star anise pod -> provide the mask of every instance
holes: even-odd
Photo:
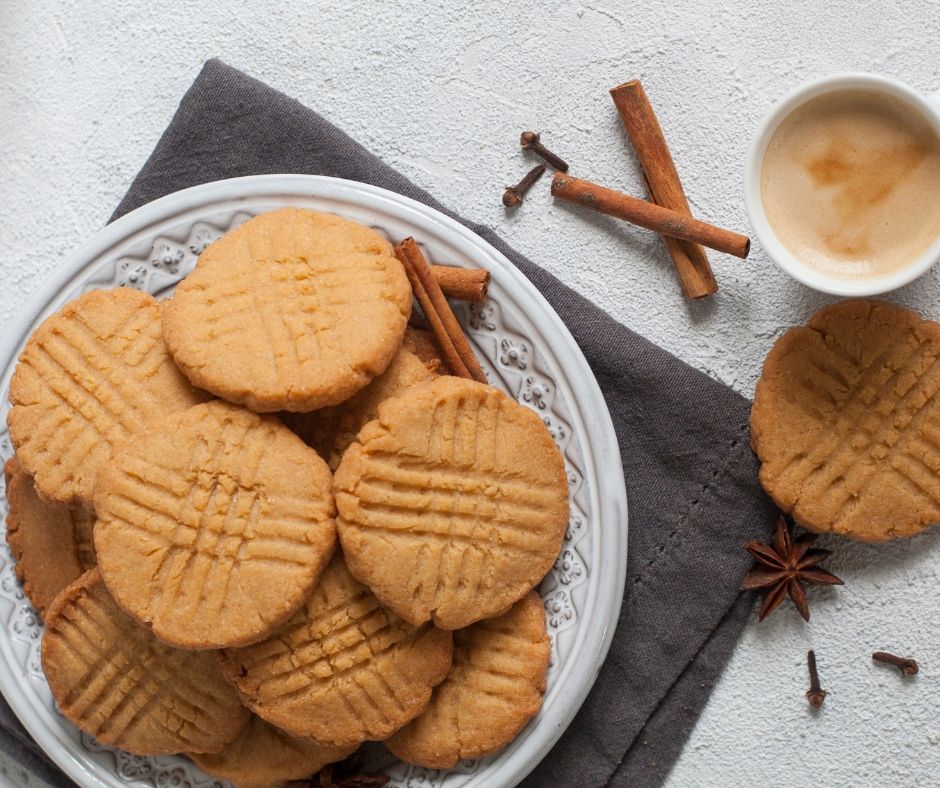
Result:
[[[760,622],[780,605],[787,593],[805,621],[809,621],[810,613],[804,584],[842,585],[844,581],[817,566],[832,553],[825,549],[810,549],[818,536],[814,534],[804,534],[794,539],[782,514],[777,522],[772,542],[769,546],[755,540],[748,543],[745,548],[755,559],[755,563],[745,576],[740,586],[741,590],[766,589],[759,615]]]

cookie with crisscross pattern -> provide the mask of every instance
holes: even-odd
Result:
[[[37,489],[47,498],[68,503],[91,504],[95,473],[106,463],[116,445],[143,426],[165,414],[180,411],[207,398],[204,392],[198,392],[178,370],[166,350],[161,331],[161,305],[151,296],[129,288],[90,291],[50,316],[33,332],[19,358],[10,386],[11,409],[7,417],[11,439],[20,463],[34,479]]]
[[[313,410],[345,401],[386,368],[401,342],[411,309],[412,295],[408,280],[388,241],[372,229],[337,216],[296,208],[285,208],[257,216],[222,237],[202,253],[194,271],[181,282],[163,315],[165,341],[178,365],[196,385],[260,412]]]
[[[366,740],[384,739],[420,713],[429,702],[432,687],[444,679],[451,664],[452,634],[429,625],[414,627],[380,605],[373,595],[350,575],[339,552],[322,575],[307,603],[278,631],[265,641],[243,648],[222,650],[223,671],[239,690],[247,707],[273,724],[297,736],[306,736],[341,747],[354,745]]]
[[[92,535],[95,515],[81,507],[74,507],[41,498],[35,490],[32,479],[13,457],[4,466],[8,506],[6,538],[15,560],[15,572],[23,583],[23,589],[32,604],[43,614],[60,591],[96,564]]]
[[[163,640],[175,646],[197,649],[246,644],[269,635],[301,606],[333,551],[336,542],[330,472],[321,458],[273,416],[262,416],[229,403],[213,401],[170,416],[148,427],[115,451],[112,461],[100,472],[95,493],[96,522],[94,537],[102,577],[119,605]]]
[[[538,594],[531,591],[502,616],[482,621],[455,632],[453,664],[447,678],[435,688],[431,702],[425,712],[385,741],[387,749],[404,761],[429,768],[452,768],[462,759],[475,759],[497,751],[510,742],[541,707],[550,653],[550,643],[546,632],[544,606]]]
[[[233,688],[223,679],[215,653],[183,651],[164,645],[120,610],[102,583],[97,570],[91,570],[62,591],[48,611],[42,645],[42,668],[59,709],[69,720],[101,742],[137,754],[169,754],[179,752],[217,752],[236,737],[249,718]]]
[[[256,715],[252,715],[251,719],[238,736],[219,753],[207,754],[189,754],[193,761],[203,770],[215,776],[232,781],[237,786],[250,786],[254,788],[281,785],[288,781],[309,777],[328,764],[348,757],[355,748],[351,747],[340,748],[326,745],[309,738],[293,736],[266,722]]]
[[[909,310],[878,300],[853,300],[828,306],[815,313],[806,327],[793,328],[778,339],[767,358],[757,386],[750,420],[752,445],[761,462],[760,481],[775,502],[802,525],[814,531],[830,531],[871,542],[911,535],[940,520],[940,324],[925,320]]]
[[[415,385],[433,379],[437,375],[418,356],[401,347],[385,371],[354,396],[341,404],[306,413],[284,413],[282,417],[287,425],[326,460],[333,471],[337,468],[344,452],[354,441],[361,427],[377,415],[379,405],[385,400],[398,395]]]
[[[401,617],[417,625],[431,619],[438,626],[453,630],[504,612],[542,579],[557,558],[568,519],[568,489],[563,457],[539,416],[490,386],[454,377],[441,377],[381,404],[378,418],[366,425],[346,452],[333,480],[338,512],[337,527],[351,573]]]

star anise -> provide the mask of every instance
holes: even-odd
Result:
[[[755,563],[745,576],[740,586],[741,590],[766,589],[759,615],[760,622],[780,605],[787,593],[805,621],[809,621],[810,613],[804,584],[842,585],[844,581],[817,566],[832,553],[828,550],[810,548],[817,538],[816,534],[804,534],[794,539],[782,514],[777,522],[772,542],[769,546],[755,540],[748,543],[745,548],[755,559]]]

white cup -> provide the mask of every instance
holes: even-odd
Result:
[[[940,237],[919,257],[899,269],[878,276],[856,279],[844,279],[821,271],[800,260],[780,241],[768,220],[761,197],[761,170],[767,146],[782,121],[801,105],[816,97],[830,92],[848,89],[873,89],[891,94],[918,109],[931,124],[940,139],[940,94],[926,96],[895,80],[882,76],[864,73],[845,73],[818,79],[795,89],[774,105],[759,126],[747,154],[744,175],[745,204],[754,233],[762,246],[777,265],[801,283],[820,291],[843,296],[868,296],[883,293],[905,285],[924,273],[940,258]]]

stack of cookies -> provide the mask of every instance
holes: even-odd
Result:
[[[540,708],[549,654],[542,601],[533,590],[557,558],[569,514],[564,462],[540,418],[493,387],[450,375],[430,336],[409,327],[413,293],[388,241],[371,229],[335,216],[287,208],[256,217],[210,246],[168,302],[128,289],[89,292],[48,318],[28,340],[12,380],[9,428],[16,455],[6,465],[9,540],[26,593],[45,619],[42,665],[62,714],[98,740],[136,754],[186,753],[204,770],[242,785],[278,785],[308,776],[371,740],[384,740],[390,752],[411,763],[440,769],[496,751],[510,741]]]

